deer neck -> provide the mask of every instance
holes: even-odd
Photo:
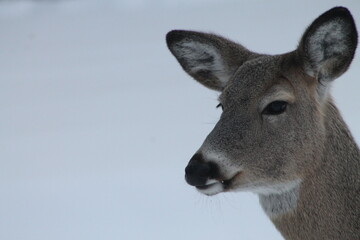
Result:
[[[325,121],[326,131],[326,141],[322,160],[318,167],[303,179],[299,181],[286,191],[279,194],[263,195],[259,195],[260,202],[266,213],[286,239],[355,239],[360,237],[360,155],[359,150],[348,129],[335,106],[330,102],[327,107],[327,117]]]

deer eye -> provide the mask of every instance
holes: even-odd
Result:
[[[222,110],[224,110],[224,108],[222,104],[220,103],[215,107],[217,108],[221,107]]]
[[[267,105],[265,109],[263,110],[262,114],[269,115],[278,115],[282,113],[286,110],[288,103],[284,101],[274,101]]]

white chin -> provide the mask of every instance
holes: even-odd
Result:
[[[214,183],[213,183],[200,187],[202,188],[197,187],[196,189],[201,193],[210,196],[217,194],[221,192],[223,192],[224,188],[223,184],[221,182],[217,181]]]

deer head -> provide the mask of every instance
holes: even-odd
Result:
[[[219,120],[200,148],[191,159],[185,170],[186,181],[206,195],[212,195],[225,191],[247,190],[257,193],[266,194],[283,192],[300,183],[305,176],[320,166],[324,149],[325,131],[324,120],[327,116],[326,107],[332,101],[329,92],[331,82],[346,71],[352,61],[357,44],[357,34],[354,21],[348,10],[337,6],[319,17],[306,29],[296,50],[282,55],[267,55],[255,53],[238,44],[217,35],[191,31],[175,30],[168,33],[166,38],[169,49],[179,62],[183,69],[197,81],[209,88],[220,92],[219,103],[223,111]]]

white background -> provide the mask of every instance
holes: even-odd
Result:
[[[211,198],[199,194],[184,182],[184,167],[219,118],[220,110],[215,109],[217,93],[206,89],[186,75],[166,47],[164,34],[173,29],[187,29],[215,32],[239,42],[254,51],[273,54],[283,53],[294,49],[307,25],[323,12],[339,4],[344,4],[351,10],[360,27],[360,1],[304,0],[295,2],[286,0],[196,1],[134,1],[130,0],[118,1],[0,1],[0,240],[61,240],[74,239],[129,240],[154,239],[158,240],[239,239],[281,239],[280,235],[262,211],[256,195],[249,193],[232,193],[220,194]],[[333,87],[333,94],[344,117],[358,142],[360,138],[360,94],[360,57],[358,53],[349,71],[336,81]]]

